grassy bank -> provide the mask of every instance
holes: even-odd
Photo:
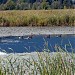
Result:
[[[29,10],[23,11],[25,10],[20,10],[6,11],[0,11],[0,26],[75,26],[75,10],[73,9],[61,9],[63,10],[60,9],[58,10]]]
[[[63,52],[64,53],[60,52],[59,54],[59,52],[52,54],[53,53],[43,52],[42,53],[36,52],[38,53],[33,53],[33,55],[31,54],[27,55],[27,54],[20,55],[14,54],[16,55],[11,54],[7,56],[3,57],[0,57],[0,75],[75,75],[75,56],[74,56],[75,54],[71,53],[67,53]]]

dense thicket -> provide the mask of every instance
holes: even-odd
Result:
[[[57,9],[70,8],[75,8],[75,0],[0,0],[0,10],[15,10],[13,9],[18,10],[29,10],[33,9],[37,10],[44,9]]]

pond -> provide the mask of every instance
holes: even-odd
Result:
[[[69,35],[34,35],[20,36],[14,36],[0,37],[0,51],[6,51],[8,53],[14,53],[12,52],[17,53],[32,52],[39,51],[40,53],[40,51],[49,49],[51,52],[54,52],[58,50],[59,52],[60,49],[67,50],[69,52],[70,52],[74,51],[75,53],[75,35],[70,34],[72,35],[67,34]]]

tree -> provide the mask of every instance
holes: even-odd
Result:
[[[49,2],[45,2],[48,0],[43,0],[43,2],[41,4],[41,9],[45,9],[45,10],[50,8]]]
[[[41,9],[41,3],[40,2],[36,2],[34,3],[33,4],[32,9],[37,10]]]
[[[20,3],[18,2],[15,7],[16,10],[30,10],[32,8],[30,3],[25,2],[24,4],[24,2]]]
[[[15,4],[12,0],[8,0],[5,5],[6,9],[7,10],[11,10],[15,9]]]
[[[1,4],[0,6],[0,10],[5,10],[6,9],[4,4]]]
[[[62,7],[59,1],[55,1],[51,4],[51,8],[54,9],[58,9],[62,8]]]
[[[67,8],[67,0],[64,0],[63,3],[64,9]]]
[[[16,9],[20,10],[21,9],[22,10],[35,9],[35,10],[40,9],[46,9],[44,10],[48,9],[53,8],[51,9],[56,9],[69,8],[75,8],[75,0],[0,0],[0,10],[11,10]]]

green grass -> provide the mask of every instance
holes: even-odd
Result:
[[[16,56],[12,54],[9,55],[5,57],[0,57],[0,75],[25,75],[23,74],[28,75],[75,75],[75,55],[74,53],[70,53],[63,51],[59,46],[60,52],[57,51],[57,52],[52,55],[48,49],[48,51],[38,52],[34,54],[36,55],[29,55],[28,59],[26,55],[26,54],[21,55],[23,56],[19,55],[16,55]]]
[[[3,26],[75,26],[75,10],[73,9],[61,9],[57,10],[15,10],[9,11],[11,10],[7,11],[0,11],[0,24],[1,28]]]

